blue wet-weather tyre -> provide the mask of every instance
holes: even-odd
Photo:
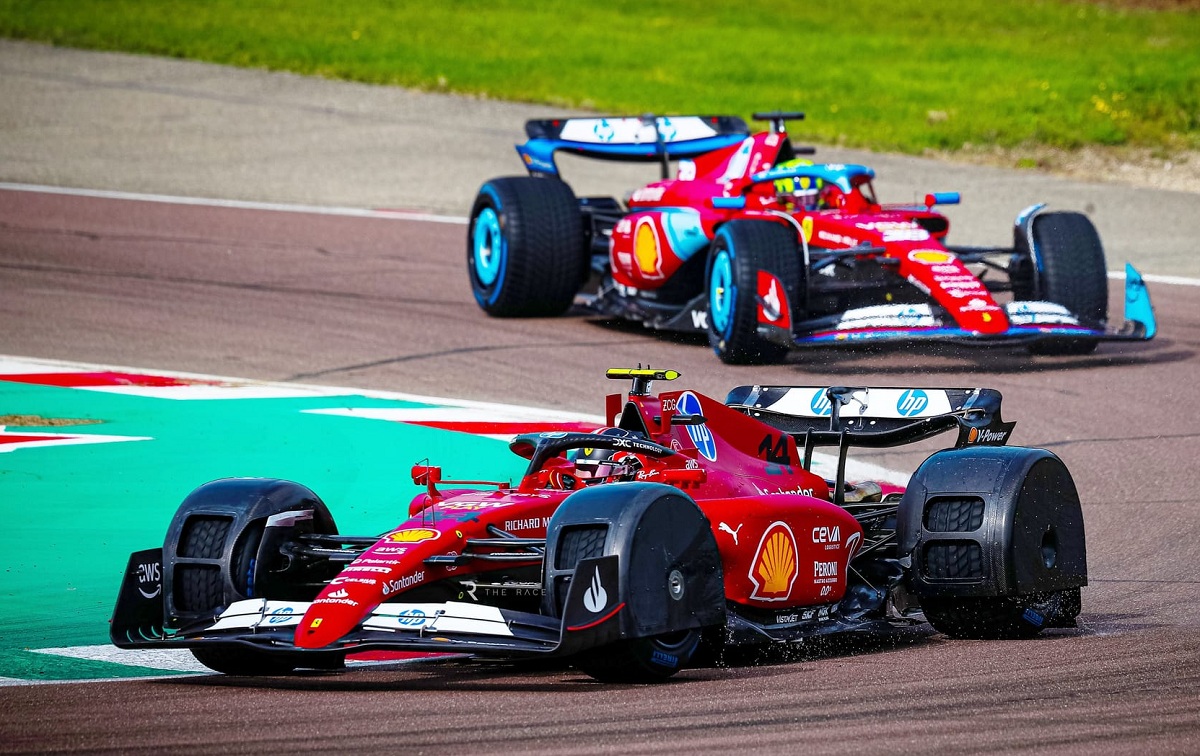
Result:
[[[561,315],[567,311],[585,280],[589,265],[579,204],[570,187],[557,178],[529,177],[508,177],[489,180],[481,187],[470,215],[467,239],[467,265],[473,293],[479,306],[492,317],[548,317]]]
[[[760,269],[775,274],[785,288],[793,322],[802,318],[804,309],[804,271],[795,231],[791,227],[772,221],[738,220],[723,225],[717,232],[710,247],[705,280],[709,306],[708,331],[710,346],[725,364],[760,364],[781,362],[788,351],[788,347],[765,339],[758,333],[757,296],[757,274]]]

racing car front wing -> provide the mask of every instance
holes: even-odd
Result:
[[[798,323],[793,331],[765,322],[759,322],[758,331],[763,338],[791,347],[824,346],[860,342],[873,342],[893,340],[950,342],[970,346],[990,346],[1059,341],[1080,342],[1118,341],[1145,341],[1154,338],[1157,328],[1149,293],[1141,275],[1131,264],[1125,264],[1125,321],[1118,327],[1085,323],[1062,306],[1052,302],[1024,301],[1010,302],[1004,307],[1011,326],[1001,333],[984,335],[957,326],[949,315],[928,304],[907,304],[881,305],[846,311],[838,316]]]
[[[110,625],[110,637],[115,646],[128,649],[157,649],[225,646],[256,649],[268,653],[327,655],[331,652],[353,653],[376,650],[470,653],[509,657],[564,656],[619,640],[629,634],[621,616],[626,604],[621,597],[617,555],[580,561],[577,570],[596,578],[576,581],[571,585],[561,618],[465,602],[423,603],[385,603],[376,607],[350,632],[328,647],[306,650],[294,645],[295,632],[311,602],[253,598],[234,601],[206,620],[175,628],[164,616],[164,585],[145,580],[147,575],[161,575],[161,548],[132,554]]]

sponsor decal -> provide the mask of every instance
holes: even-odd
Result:
[[[386,596],[399,591],[408,589],[425,580],[425,571],[417,571],[410,575],[390,580],[384,581],[382,588],[382,594]]]
[[[408,547],[404,546],[392,546],[385,545],[381,546],[377,546],[371,550],[371,554],[392,555],[402,555],[408,552]]]
[[[671,668],[677,668],[679,665],[679,660],[677,656],[656,650],[652,652],[651,661],[654,663]]]
[[[637,224],[634,236],[634,254],[639,270],[645,278],[652,279],[662,278],[660,244],[657,232],[651,219],[647,218],[640,218]]]
[[[765,271],[760,270],[757,274],[757,315],[759,322],[769,323],[785,329],[791,329],[791,316],[787,296],[779,279],[775,276]]]
[[[680,160],[678,164],[678,169],[677,178],[681,181],[691,181],[696,179],[696,168],[694,160]]]
[[[1009,434],[1009,430],[1002,430],[998,431],[985,428],[971,428],[967,437],[967,442],[973,444],[997,444],[1001,445],[1005,443]]]
[[[661,186],[648,186],[634,191],[631,197],[631,202],[657,202],[661,200],[665,192],[665,187]]]
[[[858,246],[859,240],[853,237],[822,230],[817,233],[817,239],[848,247]]]
[[[806,244],[811,241],[813,234],[813,220],[811,216],[805,216],[801,222],[801,228],[803,239]]]
[[[145,563],[139,563],[136,570],[138,591],[146,599],[156,598],[162,590],[161,579],[161,565],[156,561]]]
[[[398,624],[405,627],[416,627],[423,626],[427,621],[427,615],[422,609],[416,608],[411,608],[400,611],[396,616]]]
[[[277,624],[284,623],[291,619],[295,614],[293,607],[282,607],[272,611],[267,618],[268,624]]]
[[[455,501],[443,502],[437,505],[439,510],[463,511],[473,512],[509,506],[509,502],[503,501],[492,500],[490,501]]]
[[[897,412],[903,417],[910,417],[921,413],[929,404],[929,399],[927,394],[924,390],[916,389],[910,389],[903,392],[897,402],[896,407]]]
[[[365,565],[351,564],[342,570],[343,573],[352,572],[363,572],[385,574],[391,574],[391,569],[387,567]]]
[[[815,392],[810,403],[810,409],[818,416],[829,416],[832,412],[832,403],[826,393],[826,390],[822,389]]]
[[[376,585],[378,582],[375,578],[367,578],[351,577],[340,575],[330,580],[329,585],[353,584]]]
[[[774,490],[765,489],[755,485],[755,487],[759,494],[766,495],[776,494],[785,495],[794,495],[813,496],[814,488],[807,488],[800,486],[788,489],[782,488],[777,488]]]
[[[792,614],[781,614],[776,616],[775,623],[778,624],[791,624],[799,621],[800,617],[800,613],[794,613]]]
[[[812,528],[811,536],[814,544],[824,545],[827,550],[835,550],[840,548],[841,540],[840,526],[820,526]]]
[[[440,537],[441,533],[435,530],[424,528],[409,528],[390,533],[386,538],[388,542],[413,544],[436,539]]]
[[[550,519],[549,517],[544,517],[540,518],[534,518],[505,520],[504,531],[514,531],[538,529],[543,529],[547,527]]]
[[[910,261],[933,266],[945,266],[945,269],[934,268],[934,272],[943,272],[961,273],[962,269],[956,265],[952,265],[956,258],[952,254],[939,250],[927,249],[909,251],[908,257]],[[908,224],[914,227],[916,224]],[[927,232],[924,238],[928,238]]]
[[[852,533],[846,541],[847,563],[852,559],[858,548],[861,543],[861,533]]]
[[[724,522],[720,522],[718,528],[718,532],[725,532],[731,535],[736,547],[738,544],[738,537],[740,529],[744,526],[744,523],[740,523],[736,529],[732,529],[729,525]]]
[[[832,561],[824,562],[822,561],[813,562],[813,568],[814,584],[836,583],[838,579],[838,561]]]
[[[873,221],[864,223],[855,223],[856,227],[860,229],[879,232],[884,242],[923,241],[930,239],[929,233],[916,224],[910,221]],[[909,258],[913,259],[912,255],[927,251],[933,252],[937,250],[920,250],[910,253]],[[944,259],[930,262],[944,262]]]
[[[600,613],[607,605],[608,601],[607,593],[602,584],[599,569],[597,566],[591,583],[585,591],[583,598],[584,607],[591,613],[596,614]]]
[[[717,461],[717,450],[714,437],[706,425],[688,425],[684,426],[687,433],[701,455],[711,461]],[[678,405],[679,412],[683,414],[702,415],[702,407],[699,399],[693,392],[687,391],[680,395]]]
[[[350,599],[336,598],[330,598],[319,598],[312,603],[317,604],[334,604],[352,606],[358,606],[359,602]]]
[[[789,597],[798,572],[797,565],[797,550],[795,538],[789,526],[785,522],[778,521],[771,524],[764,533],[757,550],[749,576],[755,587],[750,598],[766,601],[783,601]]]
[[[347,598],[350,594],[344,589],[339,589],[328,594],[327,598]]]

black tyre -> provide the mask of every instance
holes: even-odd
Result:
[[[556,178],[509,177],[490,180],[481,187],[471,212],[467,242],[467,266],[474,295],[481,308],[490,315],[498,317],[544,317],[561,315],[568,309],[587,276],[589,265],[579,204],[570,187]]]
[[[731,221],[718,230],[711,245],[706,274],[709,310],[709,342],[719,358],[727,364],[759,364],[780,362],[788,352],[787,346],[766,340],[758,334],[757,299],[757,278],[759,269],[773,274],[784,284],[793,320],[803,316],[803,265],[798,251],[796,235],[792,228],[770,221]]]
[[[543,613],[563,617],[565,624],[588,620],[608,609],[589,607],[587,617],[571,614],[567,594],[580,586],[575,571],[582,560],[617,556],[619,577],[600,606],[619,608],[608,619],[595,633],[620,630],[619,638],[587,645],[571,659],[581,671],[605,683],[652,683],[664,681],[688,665],[705,629],[724,626],[724,589],[719,552],[710,526],[699,507],[686,494],[662,484],[620,483],[584,489],[572,495],[560,506],[548,526]]]
[[[1080,612],[1080,589],[1076,588],[1057,592],[1014,597],[959,597],[945,598],[923,597],[920,602],[926,618],[935,629],[953,638],[966,639],[1020,639],[1033,637],[1048,625],[1064,626],[1074,620]]]
[[[1038,299],[1056,303],[1088,322],[1098,324],[1107,320],[1108,291],[1106,261],[1100,238],[1093,224],[1085,215],[1073,212],[1038,213],[1032,220],[1032,244],[1035,251],[1034,260],[1020,254],[1009,266],[1014,285],[1014,297],[1018,300]],[[1093,340],[1056,340],[1031,344],[1030,351],[1036,354],[1086,354],[1095,350],[1097,343]]]
[[[329,567],[303,565],[280,554],[277,543],[295,531],[334,534],[337,529],[325,505],[307,487],[275,479],[229,479],[211,482],[197,489],[183,502],[169,529],[164,551],[167,584],[172,586],[169,596],[169,613],[184,621],[213,618],[234,601],[265,596],[283,600],[310,600]],[[251,647],[219,646],[192,648],[193,655],[208,668],[230,675],[274,675],[290,673],[299,667],[337,668],[345,657],[339,653],[324,654],[264,652]],[[312,513],[289,526],[266,528],[268,518],[293,512]]]
[[[701,640],[701,632],[698,628],[652,637],[627,640],[579,655],[575,662],[577,667],[591,677],[602,683],[646,684],[664,681],[689,664]]]

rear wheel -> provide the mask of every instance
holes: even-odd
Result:
[[[498,317],[524,317],[557,316],[566,312],[587,277],[589,265],[579,204],[570,187],[560,180],[551,178],[509,177],[489,180],[480,188],[470,216],[467,244],[467,265],[473,292],[479,306],[490,315]]]
[[[1080,611],[1080,588],[1070,590],[1016,597],[965,597],[943,598],[923,597],[920,602],[926,618],[935,629],[951,637],[963,639],[1011,639],[1030,638],[1036,635],[1050,623],[1060,626],[1077,618]]]
[[[1106,263],[1102,245],[1095,227],[1085,215],[1073,212],[1041,213],[1033,218],[1032,235],[1037,258],[1033,261],[1024,255],[1010,263],[1010,273],[1013,277],[1014,295],[1017,300],[1039,299],[1056,303],[1094,326],[1107,320],[1108,291]],[[1030,351],[1036,354],[1086,354],[1095,350],[1097,343],[1093,340],[1062,340],[1030,344]]]
[[[788,352],[788,347],[765,339],[758,332],[758,271],[772,273],[783,285],[792,317],[798,317],[803,308],[798,298],[802,296],[803,266],[798,252],[795,231],[781,224],[769,221],[731,221],[720,228],[711,245],[706,276],[709,310],[709,341],[717,356],[726,364],[757,364],[780,362]]]

